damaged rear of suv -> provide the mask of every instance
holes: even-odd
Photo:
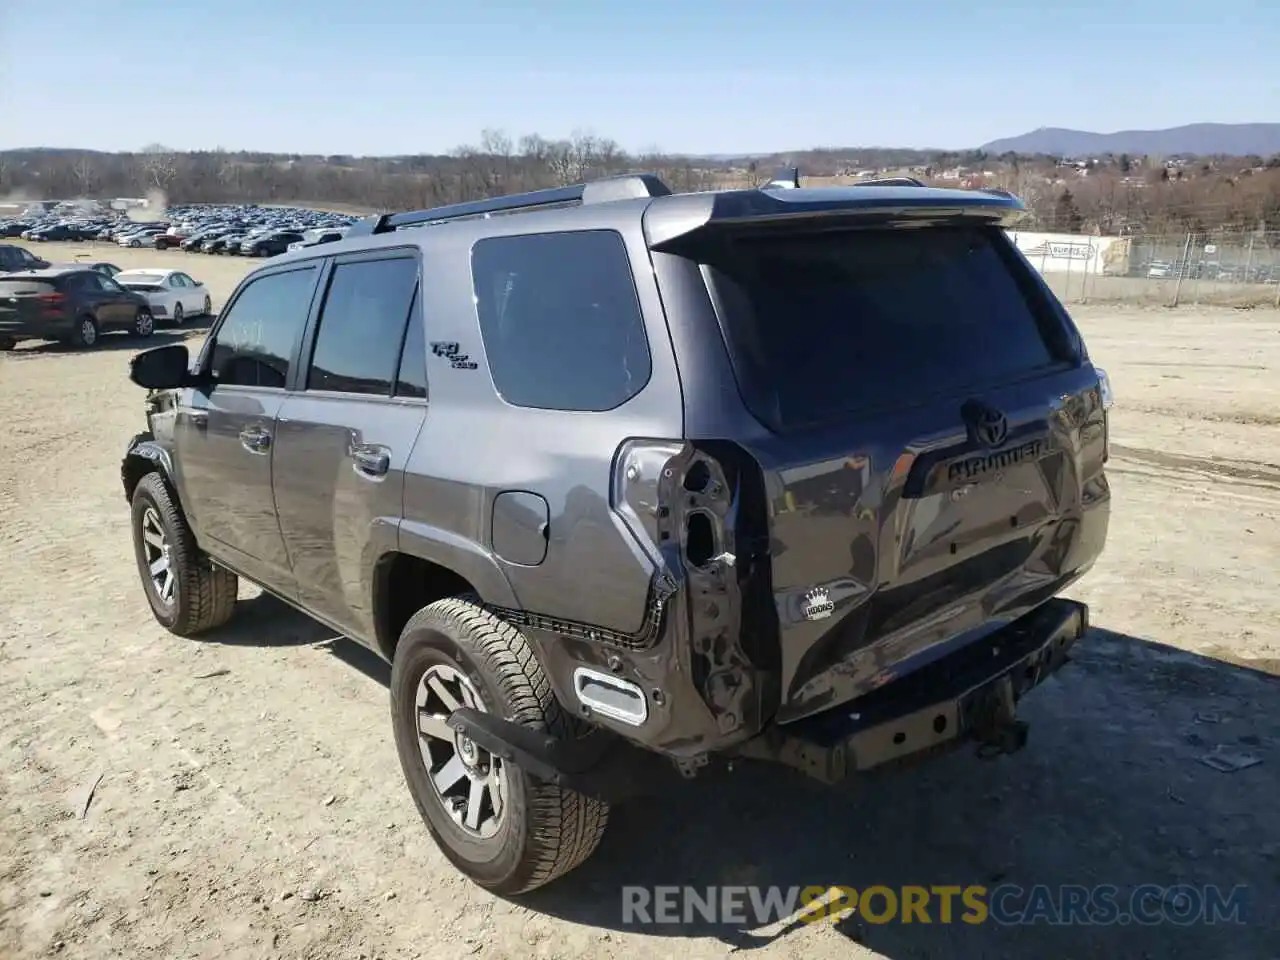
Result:
[[[1110,501],[1106,475],[1109,387],[1068,314],[1002,230],[1024,207],[1008,193],[933,189],[908,181],[806,191],[793,172],[763,189],[676,195],[644,175],[370,220],[325,249],[284,255],[267,275],[330,262],[297,291],[310,305],[293,355],[304,370],[279,374],[276,423],[251,423],[255,454],[266,457],[283,544],[275,574],[252,576],[249,553],[222,542],[197,491],[183,491],[181,439],[165,440],[161,417],[125,457],[126,492],[154,467],[188,512],[193,562],[245,575],[380,652],[393,663],[392,718],[406,780],[433,834],[451,860],[476,881],[503,893],[538,887],[580,863],[598,844],[609,805],[666,774],[689,776],[716,757],[779,761],[826,781],[972,740],[996,752],[1021,748],[1027,731],[1014,714],[1018,699],[1060,666],[1088,625],[1087,608],[1057,595],[1089,569],[1105,546]],[[344,409],[335,378],[311,400],[305,356],[324,335],[336,269],[381,255],[421,265],[404,276],[409,332],[397,333],[396,364],[425,363],[423,402],[380,415],[367,395]],[[324,430],[350,433],[354,478],[341,470],[326,501],[317,427],[305,457],[289,449],[323,401]],[[218,329],[187,375],[134,375],[143,386],[176,389],[175,416],[221,388],[207,367],[217,352]]]

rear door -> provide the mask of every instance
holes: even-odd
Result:
[[[416,250],[385,250],[335,259],[325,283],[325,295],[316,320],[308,333],[303,353],[310,359],[301,374],[297,391],[289,394],[280,410],[277,424],[273,486],[279,521],[297,576],[300,601],[360,641],[373,643],[372,576],[378,555],[396,548],[403,503],[404,469],[426,416],[425,347],[419,297],[419,263]]]
[[[197,365],[212,374],[212,387],[183,390],[175,425],[179,482],[186,511],[205,549],[252,579],[294,600],[297,589],[277,520],[271,483],[277,414],[296,376],[300,346],[320,271],[319,263],[304,263],[254,276],[238,289],[204,347]]]
[[[999,229],[992,226],[939,226],[917,221],[890,228],[810,231],[794,227],[729,231],[692,252],[704,267],[741,395],[760,426],[743,444],[760,464],[773,503],[770,524],[773,586],[779,614],[784,687],[780,720],[796,719],[887,682],[996,623],[1014,618],[1056,593],[1091,564],[1106,533],[1105,510],[1092,510],[1105,497],[1103,417],[1097,379],[1084,357],[1075,328]]]

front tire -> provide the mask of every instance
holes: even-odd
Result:
[[[579,866],[594,852],[604,834],[609,808],[604,802],[538,780],[454,735],[443,723],[449,712],[463,705],[494,712],[515,722],[562,737],[574,736],[574,719],[561,708],[528,642],[517,629],[484,609],[474,597],[444,599],[421,609],[405,626],[395,652],[391,685],[392,719],[398,754],[410,793],[437,845],[454,866],[480,886],[506,896],[543,886]]]
[[[204,298],[203,315],[207,317],[212,316],[213,312],[211,297],[207,296]]]
[[[185,321],[184,309],[182,304],[179,302],[175,304],[172,315],[172,322],[173,326],[178,327],[182,326]]]
[[[213,565],[196,544],[194,536],[175,502],[163,477],[156,471],[144,476],[135,489],[132,499],[131,516],[136,560],[147,598],[156,620],[170,632],[186,638],[225,624],[234,613],[238,590],[238,579],[234,573]]]

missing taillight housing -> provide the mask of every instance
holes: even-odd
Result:
[[[689,514],[686,519],[684,548],[686,561],[695,568],[703,568],[718,554],[714,519],[704,511],[696,511]]]

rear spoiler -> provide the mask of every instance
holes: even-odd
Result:
[[[650,249],[664,251],[707,231],[740,225],[809,221],[831,224],[837,221],[884,222],[935,220],[940,222],[973,221],[1009,226],[1028,215],[1023,202],[1007,191],[934,188],[910,177],[863,181],[846,187],[800,188],[797,168],[785,168],[762,188],[658,197],[644,212],[644,227]]]

